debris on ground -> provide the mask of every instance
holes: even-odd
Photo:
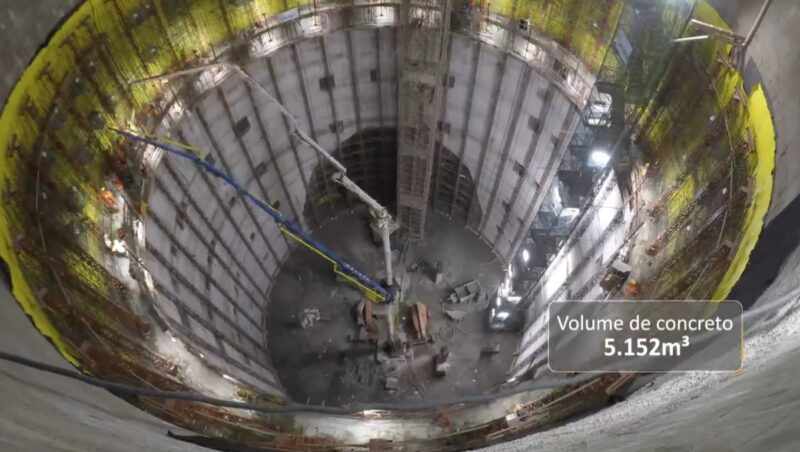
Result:
[[[321,315],[319,309],[315,308],[307,308],[303,310],[300,321],[300,325],[303,329],[307,329],[312,328],[321,320]]]
[[[384,388],[388,391],[396,391],[399,387],[399,379],[396,377],[388,377],[385,379],[385,383]]]
[[[428,275],[433,283],[436,285],[440,285],[444,280],[444,276],[443,265],[442,261],[438,260],[431,265],[428,265]]]
[[[435,272],[433,277],[433,281],[436,286],[441,285],[444,281],[444,272],[440,269]]]
[[[421,258],[407,266],[407,273],[420,273],[424,276],[429,278],[434,284],[438,285],[442,283],[444,278],[443,264],[439,259],[432,264],[423,258]]]
[[[469,314],[470,313],[466,311],[450,310],[446,310],[444,311],[447,317],[454,321],[459,322]]]
[[[452,422],[450,418],[445,411],[439,411],[436,415],[433,420],[434,424],[448,431],[452,431],[453,427]]]
[[[474,303],[480,301],[480,295],[482,292],[482,288],[480,284],[477,280],[472,280],[453,289],[452,293],[448,296],[448,301],[453,304],[457,304]]]
[[[501,348],[499,343],[495,343],[486,346],[482,348],[481,352],[483,353],[481,354],[487,354],[489,355],[496,354],[500,353]]]
[[[449,359],[450,353],[446,346],[442,346],[438,354],[434,358],[434,369],[436,377],[445,377],[451,366]]]

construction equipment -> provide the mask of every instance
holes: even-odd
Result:
[[[411,308],[411,316],[414,329],[418,339],[427,341],[429,339],[428,332],[429,313],[428,312],[427,306],[421,303],[415,303]]]
[[[383,246],[386,277],[386,286],[390,287],[394,285],[390,236],[398,227],[388,210],[368,194],[347,176],[347,169],[308,134],[301,129],[297,120],[286,107],[277,100],[271,93],[239,66],[231,63],[224,62],[198,66],[188,69],[166,74],[159,75],[131,82],[131,85],[135,84],[169,79],[191,75],[210,70],[229,71],[237,75],[276,106],[292,126],[292,133],[305,143],[335,167],[337,172],[332,176],[332,180],[353,194],[368,206],[371,214],[373,227],[380,230]]]
[[[482,292],[482,288],[480,284],[476,279],[454,288],[448,299],[449,302],[455,304],[479,302],[479,297]]]
[[[390,303],[395,299],[397,291],[395,287],[387,286],[352,266],[326,246],[312,238],[309,234],[302,230],[296,222],[286,217],[278,210],[249,192],[231,177],[210,163],[174,145],[162,143],[150,138],[144,137],[125,131],[113,129],[117,133],[133,141],[148,144],[163,150],[172,155],[189,160],[210,174],[222,180],[235,189],[245,199],[272,217],[277,224],[280,231],[288,237],[306,247],[331,263],[335,274],[354,286],[361,291],[370,301],[382,303]]]

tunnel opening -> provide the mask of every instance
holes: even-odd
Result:
[[[396,202],[397,132],[395,128],[386,127],[363,130],[348,138],[331,154],[347,168],[349,177],[382,205],[394,212],[396,208]],[[324,218],[330,218],[341,212],[352,209],[360,203],[356,197],[340,186],[335,186],[335,194],[328,193],[326,189],[336,170],[328,165],[319,165],[313,172],[310,183],[311,191],[306,200],[304,211],[306,218],[314,217],[313,211],[323,209],[329,214]]]
[[[397,168],[397,128],[376,128],[359,132],[350,137],[331,154],[348,169],[348,174],[355,183],[392,212],[396,212]],[[433,169],[433,178],[438,188],[432,191],[429,203],[433,209],[459,224],[476,228],[483,215],[480,205],[473,210],[474,216],[469,222],[470,204],[477,195],[472,174],[454,152],[446,148],[439,142],[435,149],[435,165]],[[356,208],[359,203],[358,199],[340,186],[336,186],[336,195],[328,194],[325,181],[331,180],[336,171],[328,165],[315,167],[310,184],[312,190],[305,203],[304,216],[308,221],[313,221],[313,207],[319,209],[325,206],[329,220],[338,213]],[[460,196],[453,196],[457,189]]]

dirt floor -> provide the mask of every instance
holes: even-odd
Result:
[[[501,264],[486,245],[469,232],[437,215],[428,219],[426,242],[410,245],[399,236],[395,241],[395,261],[397,277],[406,288],[402,302],[398,304],[398,322],[411,344],[408,351],[385,361],[388,355],[377,352],[373,343],[353,341],[360,333],[353,313],[361,298],[359,292],[336,280],[328,264],[308,250],[297,248],[283,268],[271,293],[268,344],[282,383],[295,401],[334,406],[357,402],[378,402],[443,399],[455,396],[483,393],[503,383],[519,340],[519,332],[495,332],[488,328],[489,311],[502,276]],[[372,275],[384,276],[382,250],[371,241],[365,213],[355,213],[337,218],[315,233],[316,237],[360,269]],[[443,303],[453,288],[471,280],[478,280],[487,294],[477,303],[455,305]],[[409,312],[412,303],[425,303],[430,313],[430,342],[416,340]],[[446,377],[435,377],[433,357],[443,345],[449,349],[451,366]],[[444,277],[438,286],[423,268],[408,272],[421,260],[432,264],[441,261]],[[320,320],[313,327],[301,328],[300,323],[305,309],[319,309]],[[470,312],[459,322],[451,321],[444,313],[444,308]],[[395,391],[385,390],[386,376],[397,376],[398,386]],[[483,349],[498,344],[500,353],[488,354]]]

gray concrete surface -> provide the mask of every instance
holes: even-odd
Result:
[[[155,171],[158,181],[150,197],[146,236],[152,253],[147,266],[159,286],[158,307],[177,329],[202,340],[193,341],[233,376],[262,388],[275,382],[260,382],[241,367],[274,381],[268,355],[259,342],[267,331],[260,322],[279,270],[289,254],[290,246],[269,216],[238,199],[234,190],[200,173],[194,163],[171,157]],[[484,212],[484,217],[471,218],[470,226],[501,256],[507,257],[535,216],[540,187],[547,187],[557,163],[565,144],[576,111],[571,100],[546,77],[533,70],[527,78],[525,62],[466,36],[454,35],[449,73],[454,82],[447,94],[443,118],[450,130],[442,136],[442,144],[458,155],[471,180],[480,181],[475,189],[460,181],[456,171],[441,171],[441,180],[431,192],[434,199],[457,188],[467,211],[471,195],[477,197],[472,212]],[[393,27],[331,32],[323,40],[312,38],[280,47],[265,57],[247,61],[244,67],[261,85],[274,94],[324,148],[335,149],[342,140],[351,140],[358,132],[381,126],[396,134],[395,70],[392,56],[397,52]],[[256,195],[280,205],[281,211],[312,231],[340,212],[330,207],[342,194],[326,176],[312,189],[320,158],[310,147],[296,144],[279,110],[262,95],[251,95],[240,77],[230,77],[195,100],[168,131],[178,140],[191,144],[212,156],[215,162]],[[336,82],[330,90],[322,89],[319,82],[328,72]],[[235,134],[235,123],[246,120],[252,125],[242,134]],[[525,162],[535,155],[525,174],[518,174],[515,163]],[[381,64],[380,82],[372,80],[371,71]],[[530,127],[530,118],[542,121],[539,131]],[[451,205],[439,205],[436,209],[451,213]],[[341,131],[330,126],[341,120]],[[352,171],[371,171],[370,165]],[[510,120],[517,113],[521,120]]]
[[[0,58],[3,62],[3,70],[0,74],[0,104],[4,104],[6,99],[12,88],[32,59],[37,50],[41,47],[55,27],[80,1],[76,0],[43,0],[34,2],[22,0],[5,0],[0,11],[0,40],[5,43],[14,43],[3,45],[0,49]]]
[[[397,277],[404,282],[404,299],[400,306],[399,328],[414,346],[398,372],[399,386],[395,394],[384,390],[385,368],[375,361],[375,345],[347,340],[348,336],[357,337],[358,331],[353,312],[361,297],[359,292],[336,280],[327,263],[308,250],[299,249],[287,260],[273,290],[269,314],[269,339],[271,355],[283,383],[293,400],[328,405],[425,400],[431,397],[443,399],[483,393],[503,383],[519,338],[519,333],[492,331],[488,329],[489,302],[493,306],[496,290],[502,278],[501,264],[488,247],[459,225],[451,223],[437,213],[431,213],[426,221],[426,242],[411,247],[396,261]],[[357,214],[339,217],[318,232],[318,237],[363,271],[378,274],[383,265],[381,249],[370,240],[365,211],[359,210]],[[479,280],[488,298],[477,303],[457,304],[442,303],[452,288],[472,280]],[[432,343],[422,343],[414,337],[409,310],[412,303],[423,303],[429,308]],[[446,345],[450,352],[451,369],[445,378],[433,376],[433,355]],[[444,272],[443,281],[435,285],[425,269],[410,273],[405,270],[422,259],[431,264],[441,261]],[[303,329],[299,324],[304,309],[318,309],[323,320],[311,328]],[[444,309],[468,312],[458,324],[445,316]],[[499,344],[500,352],[492,356],[481,352],[488,344]],[[395,237],[399,247],[405,241],[400,237]]]
[[[175,427],[153,417],[104,390],[58,376],[48,374],[7,362],[0,362],[0,450],[26,452],[50,451],[57,452],[117,451],[122,452],[156,451],[183,452],[208,450],[168,438],[167,431],[182,432]],[[3,326],[0,330],[0,349],[64,368],[72,368],[32,325],[8,292],[5,282],[0,282],[0,318]]]

